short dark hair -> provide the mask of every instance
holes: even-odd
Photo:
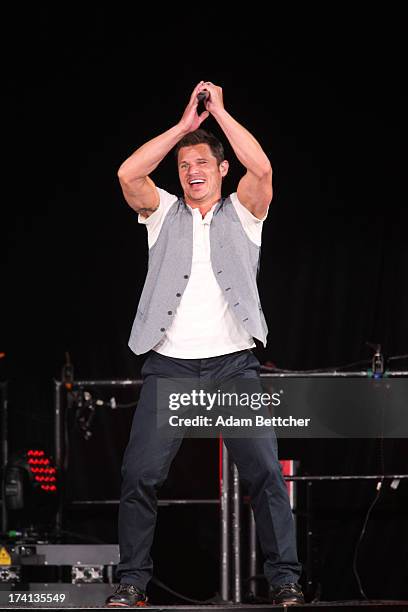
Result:
[[[224,154],[224,149],[220,140],[215,136],[213,134],[202,129],[198,129],[191,132],[184,136],[177,144],[174,151],[177,161],[179,152],[182,147],[193,146],[199,144],[208,144],[212,153],[217,160],[218,166],[225,159]]]

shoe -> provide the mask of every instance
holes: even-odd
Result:
[[[135,586],[131,584],[127,584],[119,584],[113,594],[107,598],[105,605],[109,607],[140,607],[147,606],[147,602],[148,600],[146,594]]]
[[[273,604],[281,605],[286,606],[299,605],[303,605],[305,602],[303,594],[300,585],[297,583],[286,583],[270,589],[270,597]]]

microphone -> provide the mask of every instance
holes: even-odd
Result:
[[[201,101],[204,102],[209,98],[209,92],[207,91],[203,91],[199,93],[198,92],[197,99],[199,103]]]

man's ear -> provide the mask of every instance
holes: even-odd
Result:
[[[229,163],[227,160],[223,160],[225,161],[222,161],[219,167],[220,167],[221,176],[224,177],[228,173],[229,167]]]

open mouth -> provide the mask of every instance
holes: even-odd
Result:
[[[196,191],[197,191],[204,185],[205,181],[204,179],[193,179],[193,180],[188,182],[188,183],[193,190]]]

